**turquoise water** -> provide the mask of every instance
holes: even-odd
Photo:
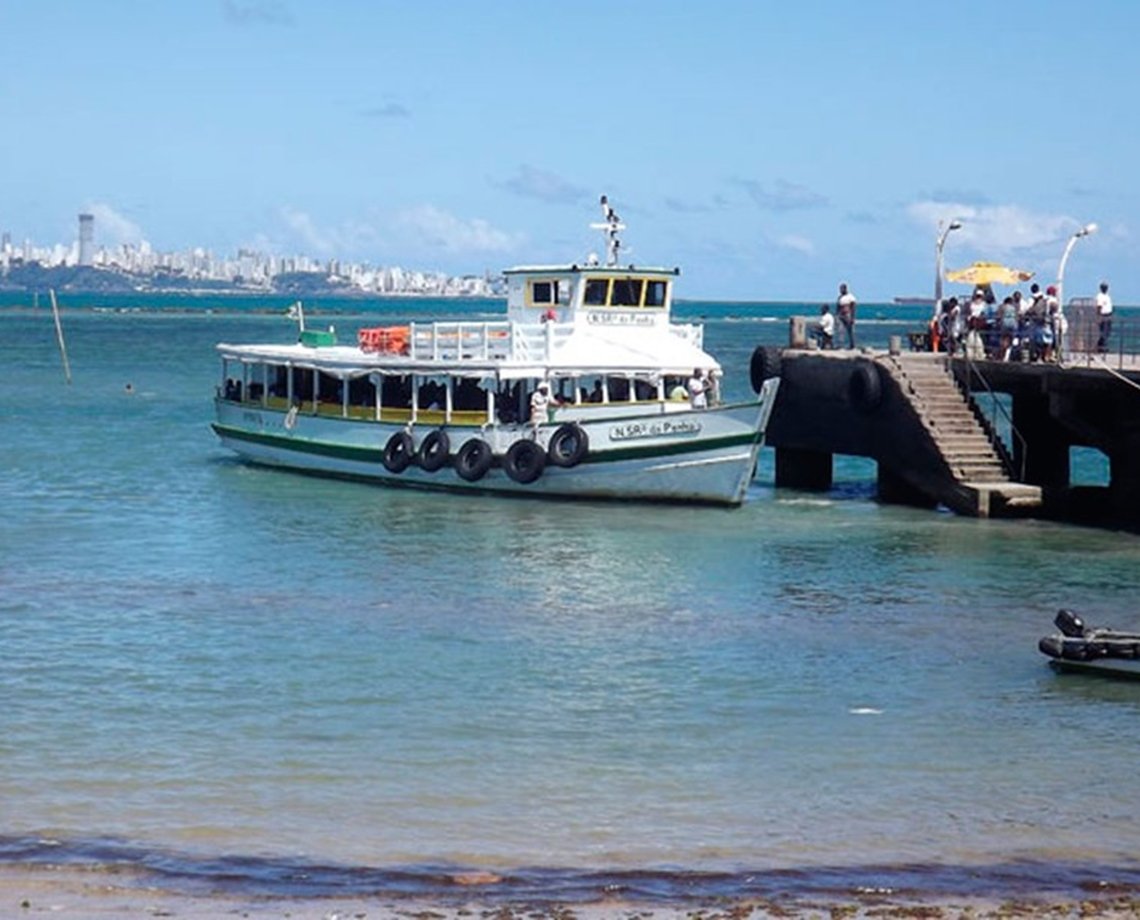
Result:
[[[883,878],[916,888],[1081,884],[1103,877],[1140,885],[1140,828],[1130,804],[1139,745],[1140,686],[1055,676],[1035,647],[1058,606],[1074,606],[1091,622],[1136,629],[1137,537],[1036,522],[979,521],[873,503],[873,464],[841,458],[834,491],[821,495],[774,489],[768,451],[744,507],[734,510],[534,501],[407,492],[246,467],[222,450],[208,428],[219,367],[214,342],[292,337],[292,325],[251,305],[224,312],[64,312],[74,384],[64,385],[50,312],[0,309],[0,470],[0,860],[132,864],[164,884],[282,890],[413,889],[438,893],[450,868],[488,868],[507,877],[504,890],[583,896],[615,884],[669,898],[691,895],[697,877],[714,893],[852,885]],[[751,348],[783,341],[792,306],[683,304],[681,315],[706,318],[706,344],[727,366],[726,396],[745,395]],[[887,308],[861,325],[871,345],[914,325],[910,316]],[[496,304],[401,303],[344,310],[494,312]],[[348,335],[365,318],[341,313],[330,318]]]

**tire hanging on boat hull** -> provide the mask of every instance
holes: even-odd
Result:
[[[448,435],[440,428],[429,433],[422,441],[416,455],[416,459],[420,467],[427,472],[436,472],[448,463],[450,446]]]
[[[559,467],[570,468],[577,465],[586,456],[589,446],[589,441],[587,433],[580,425],[571,422],[561,425],[550,438],[547,450],[547,460],[552,464]]]
[[[465,481],[474,482],[484,477],[491,467],[493,460],[493,452],[491,447],[486,441],[479,438],[472,438],[465,442],[457,451],[454,460],[454,465],[457,475]]]
[[[412,462],[415,452],[413,438],[405,431],[398,431],[391,436],[385,446],[382,457],[382,463],[389,472],[398,474],[403,472]]]
[[[503,467],[509,477],[520,484],[531,484],[540,477],[544,469],[546,461],[546,452],[534,441],[524,439],[515,442],[508,450],[503,459]]]

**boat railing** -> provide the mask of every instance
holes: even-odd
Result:
[[[511,355],[511,324],[507,322],[435,322],[428,324],[410,323],[409,354],[413,359],[443,361],[504,359]]]
[[[511,329],[511,356],[513,360],[524,362],[539,362],[549,360],[558,345],[573,334],[573,326],[551,322],[545,322],[540,324],[527,324],[513,323]]]
[[[506,321],[484,322],[448,322],[412,323],[408,326],[406,354],[413,359],[438,361],[489,360],[510,360],[522,362],[541,362],[550,360],[558,346],[574,334],[574,325],[554,322],[520,323]],[[697,348],[703,348],[703,326],[699,324],[669,324],[669,332]]]

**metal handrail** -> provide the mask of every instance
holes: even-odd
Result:
[[[1025,476],[1028,448],[1027,442],[1014,425],[1012,417],[1003,404],[997,399],[997,395],[967,349],[962,350],[968,373],[966,395],[975,408],[977,404],[969,384],[975,374],[991,398],[992,413],[1000,412],[1001,416],[1008,422],[1011,434],[1020,447],[1020,469],[1016,471],[1018,482],[1025,482]],[[1002,455],[1008,469],[1013,470],[1013,460],[1004,444],[994,428],[992,421],[983,413],[979,413],[983,424],[992,443]]]

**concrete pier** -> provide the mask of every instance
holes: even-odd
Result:
[[[941,504],[960,514],[979,516],[1032,516],[1140,531],[1140,368],[1110,368],[1089,362],[1079,366],[972,361],[939,354],[884,351],[826,351],[792,348],[767,350],[752,363],[764,374],[780,373],[782,383],[767,433],[767,443],[775,449],[777,486],[824,490],[830,488],[834,453],[869,457],[877,461],[879,500],[931,507]],[[1109,457],[1111,477],[1107,487],[1072,486],[1068,451],[1073,446],[1093,446]],[[992,393],[1005,394],[1011,421],[995,427],[979,403]]]

